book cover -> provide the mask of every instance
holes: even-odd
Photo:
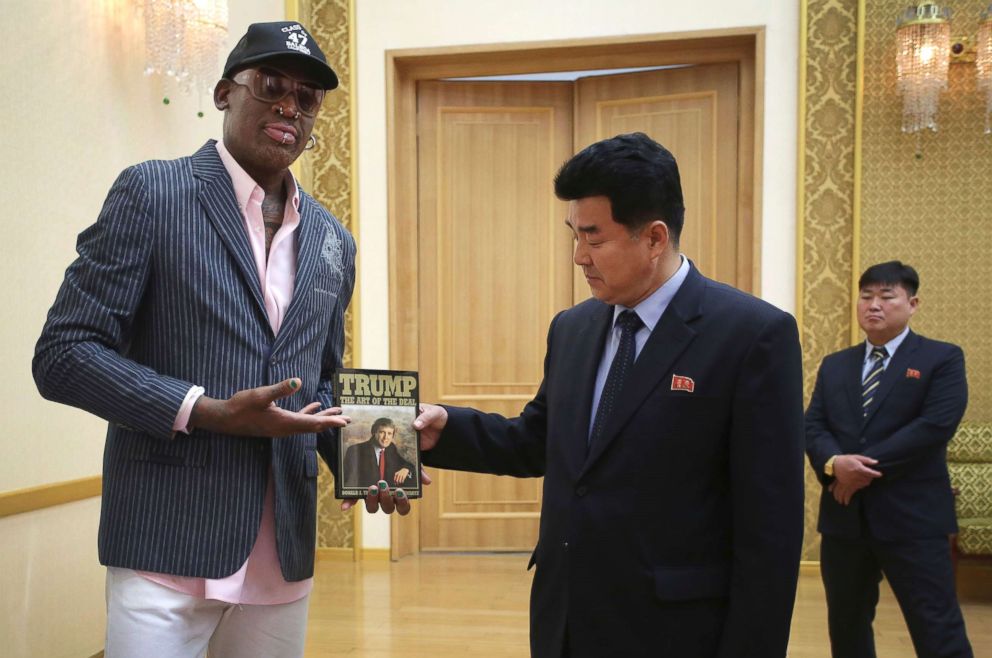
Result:
[[[351,418],[351,423],[339,431],[338,477],[335,481],[335,496],[340,499],[365,498],[370,487],[385,479],[392,491],[400,487],[409,498],[420,498],[422,493],[419,434],[413,427],[419,404],[419,381],[417,372],[362,369],[341,369],[335,373],[334,390],[336,405],[342,408],[342,414]]]

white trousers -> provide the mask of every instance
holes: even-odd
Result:
[[[105,658],[204,658],[209,650],[209,658],[302,658],[304,651],[309,595],[295,602],[273,605],[243,605],[193,597],[147,580],[132,570],[112,567],[108,569],[106,590],[107,614]]]

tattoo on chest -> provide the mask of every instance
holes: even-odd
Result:
[[[275,235],[281,226],[281,222],[273,222],[265,220],[264,223],[264,229],[266,253],[268,253]]]
[[[266,255],[269,251],[274,237],[281,226],[283,221],[285,205],[285,198],[270,199],[267,195],[261,204],[265,237],[265,241]]]

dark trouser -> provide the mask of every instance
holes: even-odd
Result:
[[[826,592],[830,638],[833,658],[876,658],[872,626],[879,594],[879,583],[884,572],[903,613],[917,654],[921,658],[974,658],[966,635],[964,621],[957,600],[948,540],[942,537],[885,542],[868,537],[850,539],[823,535],[821,547],[821,572]]]

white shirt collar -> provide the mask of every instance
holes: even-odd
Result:
[[[886,343],[883,347],[885,347],[887,354],[887,358],[893,357],[895,353],[910,331],[908,324],[907,327],[898,335]],[[865,344],[865,361],[867,361],[870,357],[872,349],[875,347],[870,341],[866,339]]]
[[[681,264],[675,273],[656,290],[632,309],[638,316],[648,331],[652,332],[664,312],[685,280],[690,270],[689,261],[680,253]],[[614,309],[614,325],[619,314],[625,310],[632,310],[622,305],[616,305]]]

